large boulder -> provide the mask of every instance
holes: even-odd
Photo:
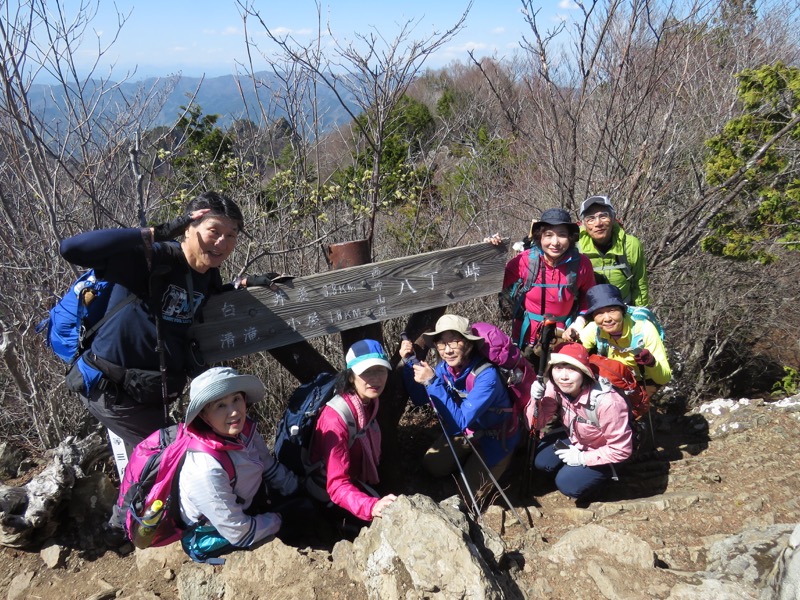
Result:
[[[475,529],[464,515],[449,505],[440,506],[426,495],[400,496],[385,512],[382,518],[377,519],[352,542],[340,542],[333,548],[334,563],[343,566],[351,579],[364,585],[370,598],[385,600],[417,598],[444,599],[472,598],[479,599],[497,599],[509,597],[503,587],[510,585],[508,581],[499,579],[502,575],[501,571],[494,572],[484,555],[492,562],[497,562],[497,550],[487,551],[481,538],[485,537],[495,543],[498,539],[490,535],[475,535]]]

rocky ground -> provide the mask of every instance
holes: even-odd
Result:
[[[692,595],[692,586],[716,559],[711,552],[712,544],[738,533],[772,525],[800,523],[800,462],[795,445],[800,433],[800,397],[791,402],[715,401],[686,416],[657,415],[655,422],[657,448],[623,470],[601,498],[587,506],[579,506],[555,491],[547,481],[536,476],[532,481],[533,496],[522,498],[517,474],[504,481],[512,501],[530,522],[531,530],[525,531],[498,499],[484,511],[485,525],[501,535],[508,551],[499,567],[514,581],[506,597],[590,600],[597,598],[728,598],[724,594]],[[140,551],[121,556],[98,545],[91,536],[76,533],[74,526],[69,534],[56,534],[59,545],[28,551],[0,547],[0,592],[7,598],[38,598],[46,600],[122,598],[179,598],[180,582],[200,574],[201,597],[223,597],[208,575],[217,567],[174,564],[182,558],[174,552],[170,561],[150,560]],[[365,586],[351,580],[322,547],[296,549],[274,543],[267,564],[250,568],[266,570],[272,577],[259,573],[260,591],[238,597],[289,598],[307,597],[360,599],[370,597]],[[416,458],[439,428],[424,411],[405,416],[400,440],[406,458],[397,465],[399,490],[407,494],[424,492],[438,501],[453,493],[453,482],[431,482],[418,472]],[[601,536],[594,561],[557,560],[569,537],[579,530],[584,537]],[[656,555],[656,568],[637,565],[635,559],[617,560],[614,553],[631,552],[630,540],[639,540]],[[88,498],[76,493],[70,506],[69,520],[89,525],[93,501],[98,503],[97,492]],[[293,587],[299,563],[304,567],[310,587]],[[444,597],[433,592],[408,592],[407,598]],[[239,577],[248,578],[246,569]]]

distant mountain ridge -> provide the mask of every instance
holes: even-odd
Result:
[[[107,84],[107,88],[113,88],[99,104],[98,108],[104,116],[109,117],[145,94],[152,91],[164,93],[174,85],[174,89],[168,94],[159,113],[153,117],[151,127],[174,124],[182,113],[181,106],[186,106],[190,101],[190,96],[195,94],[194,102],[201,107],[203,114],[219,114],[218,125],[224,129],[231,125],[235,120],[245,118],[257,122],[260,118],[259,99],[267,108],[266,113],[271,122],[287,115],[281,105],[270,106],[276,90],[285,93],[284,85],[274,73],[260,72],[255,75],[260,82],[256,91],[250,78],[246,76],[229,75],[203,78],[174,75],[159,78],[153,77],[134,82],[126,82],[115,85]],[[34,114],[41,116],[46,123],[62,121],[66,103],[62,87],[54,85],[36,84],[31,86],[28,97]],[[325,131],[349,121],[350,117],[337,98],[328,88],[320,85],[317,89],[321,129]],[[84,97],[88,97],[97,90],[97,81],[88,81],[85,85]],[[357,115],[358,109],[352,100],[348,105]]]

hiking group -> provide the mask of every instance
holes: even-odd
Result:
[[[189,343],[188,330],[210,295],[235,288],[222,282],[219,269],[233,251],[245,221],[234,201],[210,191],[190,201],[182,217],[152,228],[110,229],[86,232],[62,241],[61,255],[110,287],[75,286],[78,308],[69,306],[73,320],[101,296],[105,313],[92,324],[79,321],[73,337],[60,335],[65,326],[57,307],[51,310],[47,337],[53,346],[66,345],[67,383],[94,417],[123,442],[120,494],[107,530],[110,545],[129,537],[139,548],[180,540],[186,553],[196,561],[214,561],[232,549],[250,547],[274,535],[290,541],[313,532],[319,523],[329,523],[337,536],[352,537],[397,498],[380,488],[381,433],[376,416],[393,367],[382,343],[364,338],[347,349],[344,368],[338,374],[324,374],[296,390],[280,423],[273,450],[269,449],[246,407],[264,399],[266,389],[259,379],[226,366],[206,366]],[[649,408],[648,395],[672,378],[659,322],[646,306],[649,298],[644,256],[639,240],[624,231],[607,196],[591,196],[579,207],[580,225],[563,209],[547,209],[532,225],[521,251],[506,264],[500,308],[512,320],[510,335],[491,323],[472,323],[462,315],[446,314],[416,344],[404,337],[399,344],[399,374],[414,405],[431,407],[443,431],[422,457],[422,468],[433,477],[457,476],[477,512],[493,486],[508,501],[498,481],[508,471],[517,450],[527,447],[525,467],[553,475],[558,490],[572,498],[585,501],[618,475],[614,466],[630,459],[635,449],[637,427]],[[183,423],[172,425],[167,407],[180,396],[190,379],[189,400]],[[503,242],[498,234],[484,241],[497,245]],[[436,362],[427,362],[428,350],[436,350]],[[76,300],[67,293],[60,308]]]

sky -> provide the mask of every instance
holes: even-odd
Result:
[[[103,58],[102,67],[115,64],[114,73],[137,68],[136,78],[177,73],[189,76],[217,76],[236,72],[236,61],[244,62],[246,55],[243,23],[235,0],[115,0],[101,0],[81,49],[88,61],[97,45],[92,36],[97,32],[102,44],[110,41],[117,28],[115,8],[128,17],[113,45]],[[468,0],[397,0],[390,2],[359,0],[321,0],[323,27],[328,21],[335,37],[352,41],[354,33],[378,33],[388,40],[394,40],[403,24],[410,20],[416,23],[411,39],[424,39],[434,31],[443,31],[453,26],[468,5]],[[518,50],[522,36],[530,31],[522,13],[522,0],[474,0],[463,30],[425,63],[428,68],[440,68],[455,60],[468,61],[467,51],[473,50],[477,57],[490,56],[509,57]],[[317,30],[316,3],[312,0],[252,0],[272,31],[292,35],[299,43],[310,42]],[[576,8],[570,0],[540,0],[533,5],[540,11],[537,18],[541,28],[551,28]],[[247,28],[262,48],[270,49],[260,24],[249,19]],[[75,10],[71,3],[65,3],[68,11]]]

